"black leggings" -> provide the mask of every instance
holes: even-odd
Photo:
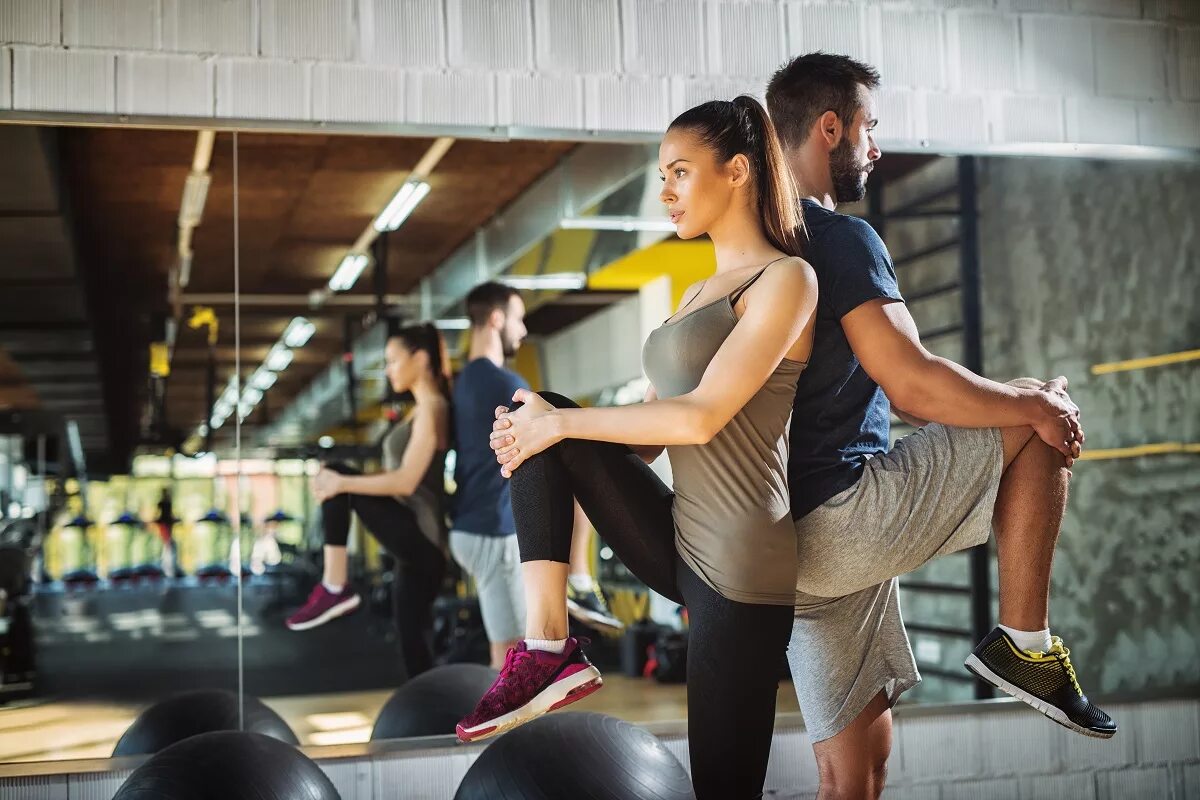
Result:
[[[741,800],[761,797],[772,737],[780,669],[792,628],[792,606],[739,603],[724,598],[696,575],[676,554],[672,513],[673,494],[639,457],[626,446],[582,440],[565,440],[524,462],[511,477],[511,497],[522,561],[547,560],[569,564],[573,514],[572,497],[576,497],[599,534],[622,562],[651,589],[687,607],[691,625],[687,663],[689,751],[696,794],[699,799]],[[570,399],[550,392],[540,395],[556,407],[577,407]]]
[[[446,569],[445,557],[421,531],[412,510],[392,497],[342,493],[322,503],[322,517],[325,545],[345,547],[348,539],[351,510],[357,513],[363,524],[396,561],[392,594],[393,618],[397,631],[407,678],[411,678],[432,667],[433,605]],[[342,474],[358,474],[356,470],[342,464],[328,464],[328,468]]]

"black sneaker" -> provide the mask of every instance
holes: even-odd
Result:
[[[604,599],[597,586],[587,591],[578,591],[568,583],[567,590],[567,606],[569,614],[577,620],[587,625],[600,627],[618,631],[623,630],[624,624],[610,612]]]
[[[1052,644],[1048,652],[1021,650],[1004,631],[997,626],[975,649],[964,663],[965,667],[981,679],[1038,710],[1052,720],[1080,734],[1101,738],[1111,738],[1119,727],[1107,714],[1088,700],[1079,684],[1067,650],[1059,637],[1052,637]]]

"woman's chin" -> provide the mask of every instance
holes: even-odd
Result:
[[[676,230],[676,235],[683,240],[689,240],[699,236],[704,232],[699,230],[694,230],[691,226],[685,225],[677,225]]]

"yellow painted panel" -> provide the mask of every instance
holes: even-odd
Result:
[[[1124,371],[1131,371],[1191,361],[1200,360],[1200,349],[1180,352],[1094,365],[1091,368],[1091,373],[1095,375],[1107,374]]]
[[[712,275],[716,269],[715,254],[710,240],[684,241],[671,239],[651,246],[630,254],[598,270],[589,277],[589,289],[600,291],[607,290],[634,290],[665,275],[671,278],[673,307],[677,307],[683,294],[689,286]]]

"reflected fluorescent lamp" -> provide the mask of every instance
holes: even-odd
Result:
[[[223,398],[214,405],[213,412],[214,416],[228,417],[232,412],[236,404],[228,402]]]
[[[430,185],[422,181],[413,181],[409,180],[403,185],[374,222],[375,229],[380,232],[397,230],[421,200],[430,192]]]
[[[209,425],[212,430],[217,430],[224,424],[227,418],[227,415],[222,415],[214,414],[210,420]]]
[[[229,383],[223,392],[218,402],[217,407],[223,406],[231,408],[237,404],[238,398],[238,387],[232,377]]]
[[[287,369],[294,357],[293,352],[281,343],[276,343],[272,348],[263,364],[266,369],[277,373]]]
[[[435,326],[441,330],[465,330],[470,328],[470,318],[459,318],[439,319],[434,321]]]
[[[315,325],[303,317],[295,317],[288,325],[283,335],[282,340],[287,347],[296,348],[304,346],[310,339],[315,331]]]
[[[249,382],[250,386],[257,390],[266,391],[270,389],[275,383],[277,379],[277,374],[261,366],[251,377]]]
[[[564,272],[536,275],[505,275],[498,278],[499,282],[516,289],[543,290],[557,289],[562,290],[576,290],[585,288],[587,284],[587,275],[583,273],[571,272]]]
[[[668,219],[624,216],[594,216],[588,217],[563,218],[560,223],[561,229],[578,230],[642,231],[665,232],[676,232],[676,225]]]
[[[352,288],[368,264],[368,256],[362,254],[348,253],[343,259],[338,268],[330,279],[328,284],[329,290],[337,292],[346,291]]]
[[[260,402],[263,396],[263,391],[253,386],[248,386],[243,393],[240,406],[248,405],[252,408]]]

